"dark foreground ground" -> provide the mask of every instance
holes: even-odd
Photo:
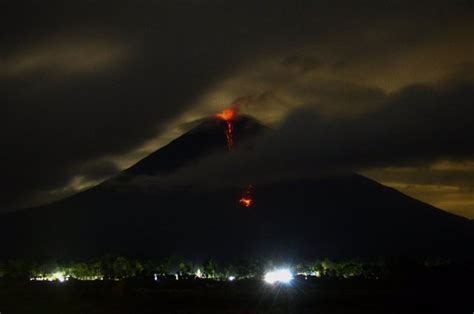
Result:
[[[376,280],[368,281],[354,280],[328,281],[320,280],[312,282],[304,281],[296,281],[290,286],[270,286],[259,281],[219,283],[213,282],[181,281],[155,283],[142,281],[122,282],[69,282],[65,283],[51,282],[0,282],[0,314],[21,313],[71,313],[200,313],[379,313],[474,313],[474,290],[471,282],[465,278],[453,278],[449,280],[432,280]]]

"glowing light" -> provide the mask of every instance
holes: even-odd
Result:
[[[246,207],[250,207],[253,203],[252,194],[252,190],[253,186],[252,185],[248,185],[247,189],[245,191],[244,195],[239,199],[239,203],[243,206]]]
[[[236,116],[236,112],[235,109],[231,108],[226,108],[220,113],[215,116],[225,121],[227,121],[231,120]]]
[[[199,269],[197,269],[196,274],[195,274],[197,278],[203,278],[203,274],[201,270]]]
[[[65,274],[66,273],[62,272],[59,271],[57,272],[52,273],[48,274],[41,274],[30,278],[31,281],[51,281],[49,282],[56,281],[63,282],[68,281],[70,276]]]
[[[249,198],[242,197],[239,201],[239,202],[242,206],[249,207],[252,205],[252,200],[253,199]]]
[[[321,277],[321,275],[320,271],[317,271],[313,272],[299,272],[295,275],[302,276],[304,276],[306,280],[307,279],[309,278],[307,277]]]
[[[230,281],[234,281],[235,280],[235,276],[229,276],[228,279]]]
[[[275,270],[267,272],[264,277],[264,281],[270,284],[281,283],[287,284],[291,282],[292,279],[293,281],[293,275],[289,269],[275,269]]]
[[[65,273],[59,272],[55,272],[57,273],[53,273],[52,276],[54,280],[58,280],[59,282],[63,282],[69,279],[68,278],[68,277],[63,274]]]
[[[217,114],[216,117],[225,121],[226,121],[227,125],[225,132],[227,142],[229,151],[232,151],[233,147],[233,123],[232,121],[236,115],[236,113],[235,109],[231,108],[227,108],[222,111],[222,113]]]
[[[228,148],[229,151],[232,151],[234,146],[233,133],[234,128],[233,121],[237,115],[236,108],[225,108],[221,113],[215,115],[215,117],[222,120],[226,122],[227,126],[225,132]],[[243,206],[248,208],[248,207],[252,206],[253,202],[251,195],[252,189],[252,185],[248,185],[248,186],[243,196],[239,200],[239,204]]]

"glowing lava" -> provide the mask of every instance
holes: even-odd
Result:
[[[232,151],[233,147],[233,120],[236,115],[236,111],[232,108],[227,108],[222,111],[222,113],[217,114],[216,117],[225,121],[226,121],[227,125],[225,133],[229,151]]]
[[[240,204],[245,207],[249,207],[252,206],[253,202],[253,200],[251,196],[252,192],[252,185],[249,185],[246,190],[244,194],[239,200],[239,204]]]
[[[227,108],[223,110],[222,113],[217,114],[216,117],[217,117],[225,121],[228,121],[233,120],[236,115],[236,113],[235,109],[231,108]]]
[[[239,201],[240,204],[245,207],[250,207],[252,204],[252,200],[253,199],[249,198],[242,197]]]
[[[215,115],[215,117],[224,121],[227,123],[227,128],[226,126],[225,134],[229,151],[232,151],[234,143],[233,140],[233,131],[234,127],[233,122],[236,116],[237,116],[237,112],[235,108],[226,108],[220,113]],[[246,190],[243,196],[239,200],[239,204],[245,207],[249,207],[253,205],[253,200],[251,196],[252,192],[252,185],[249,185]]]

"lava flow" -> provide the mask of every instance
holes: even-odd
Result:
[[[225,133],[229,151],[232,151],[233,147],[233,119],[236,115],[235,109],[231,108],[227,108],[222,111],[222,113],[217,114],[216,117],[223,120],[227,123],[227,127]]]
[[[229,151],[233,151],[233,131],[234,127],[233,122],[234,119],[237,114],[236,110],[233,108],[226,108],[221,113],[214,115],[219,119],[224,120],[227,124],[227,128],[226,126],[225,134]],[[239,200],[239,204],[245,207],[249,207],[253,205],[253,200],[251,196],[252,189],[252,185],[249,185],[246,190],[243,196]]]
[[[253,201],[251,197],[252,191],[252,185],[249,185],[246,190],[243,196],[239,199],[239,203],[243,206],[245,207],[249,207],[252,205]]]
[[[245,207],[250,207],[252,204],[252,200],[253,199],[249,198],[242,197],[239,201],[240,204]]]

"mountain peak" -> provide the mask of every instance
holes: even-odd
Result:
[[[125,171],[126,175],[154,175],[168,173],[172,172],[183,166],[193,163],[210,154],[218,152],[223,152],[229,149],[227,136],[228,120],[214,116],[202,120],[200,124],[151,154],[126,170]],[[251,116],[243,115],[231,117],[232,129],[232,139],[237,148],[242,143],[247,143],[259,135],[264,133],[268,128]]]

